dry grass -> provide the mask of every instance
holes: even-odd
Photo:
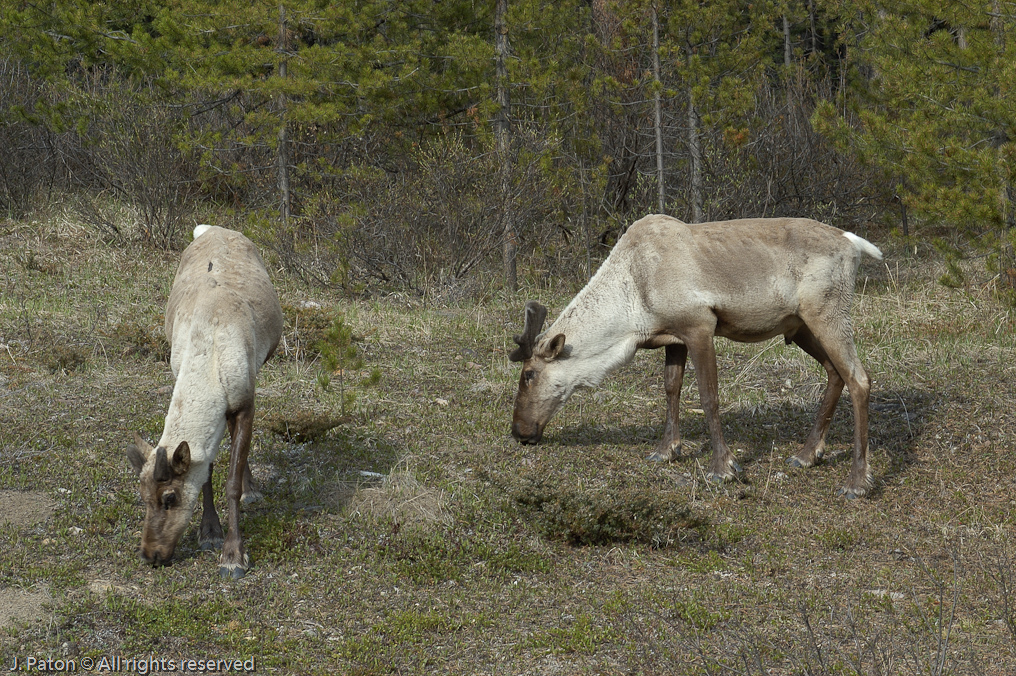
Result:
[[[871,415],[873,494],[849,503],[834,494],[848,472],[852,421],[846,395],[831,429],[827,460],[807,471],[785,465],[811,424],[825,375],[805,354],[778,341],[746,346],[717,340],[723,428],[745,471],[739,482],[716,487],[702,480],[707,439],[693,374],[685,382],[682,425],[686,454],[668,467],[646,464],[663,419],[662,354],[644,352],[593,392],[579,393],[553,420],[540,446],[520,447],[507,434],[518,368],[506,360],[528,296],[559,311],[579,286],[573,279],[517,297],[448,304],[401,295],[351,301],[279,276],[290,348],[266,366],[259,381],[253,467],[266,496],[241,517],[254,568],[238,585],[219,582],[213,556],[199,551],[193,527],[185,536],[173,567],[148,569],[134,555],[143,513],[122,450],[135,429],[150,438],[160,432],[173,380],[157,340],[176,255],[104,245],[70,222],[0,223],[0,490],[43,492],[56,507],[49,521],[0,526],[0,590],[47,587],[53,601],[50,621],[0,629],[2,655],[59,655],[71,644],[81,655],[258,656],[260,669],[280,673],[631,674],[1008,674],[1016,670],[1013,542],[1016,351],[1013,315],[982,289],[956,291],[937,286],[935,264],[906,258],[881,241],[889,266],[864,268],[854,315],[859,349],[874,381]],[[308,300],[343,316],[360,340],[366,370],[380,368],[380,385],[358,388],[353,414],[340,420],[338,394],[319,388],[310,335],[320,323]],[[308,420],[310,433],[297,436],[277,425]]]
[[[452,523],[452,518],[447,505],[448,499],[445,491],[425,486],[411,473],[409,459],[403,459],[393,472],[380,478],[378,485],[369,485],[358,488],[348,507],[349,512],[352,516],[364,518],[369,522],[390,522],[412,527]]]

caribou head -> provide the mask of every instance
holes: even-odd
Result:
[[[181,536],[191,518],[197,504],[197,491],[188,489],[186,479],[191,467],[191,456],[188,442],[182,442],[170,453],[164,447],[153,448],[136,433],[134,443],[128,447],[128,458],[140,480],[140,492],[146,511],[139,554],[145,561],[154,565],[164,565],[170,561]]]
[[[523,444],[534,444],[540,441],[545,425],[571,394],[572,388],[555,367],[557,362],[564,358],[565,348],[565,334],[558,334],[549,339],[539,336],[547,315],[547,308],[535,301],[529,301],[525,307],[525,321],[522,334],[513,338],[519,347],[508,356],[512,362],[522,362],[523,366],[513,412],[512,435]]]

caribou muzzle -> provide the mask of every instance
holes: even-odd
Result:
[[[139,548],[139,554],[141,559],[155,567],[161,567],[171,565],[173,553],[166,555],[159,553],[151,553]]]
[[[171,565],[175,547],[167,547],[154,546],[142,543],[138,550],[140,558],[154,567],[159,567]]]
[[[536,444],[540,442],[543,432],[543,426],[533,423],[522,423],[513,420],[511,430],[512,436],[522,444]]]

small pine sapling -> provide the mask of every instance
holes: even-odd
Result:
[[[341,412],[344,416],[355,401],[355,393],[345,391],[345,372],[362,369],[363,361],[352,335],[352,328],[344,323],[344,319],[341,315],[336,317],[318,342],[316,346],[321,355],[322,370],[318,375],[318,385],[325,391],[329,390],[333,375],[338,377]]]

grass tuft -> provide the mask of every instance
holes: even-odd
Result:
[[[447,505],[447,497],[443,491],[424,486],[406,468],[399,468],[390,474],[384,477],[380,484],[361,488],[355,494],[349,508],[351,513],[367,519],[371,522],[383,522],[387,521],[405,526],[436,524],[447,524],[452,520]]]
[[[296,410],[287,412],[281,412],[275,411],[265,416],[264,423],[271,432],[292,443],[304,443],[320,439],[329,431],[349,420],[327,413],[323,413],[312,410]]]
[[[574,545],[608,545],[618,543],[637,542],[660,549],[686,540],[703,525],[685,503],[687,497],[676,493],[647,492],[644,488],[632,486],[585,488],[545,475],[527,475],[520,477],[507,488],[510,498],[540,533],[549,538],[562,540]]]

